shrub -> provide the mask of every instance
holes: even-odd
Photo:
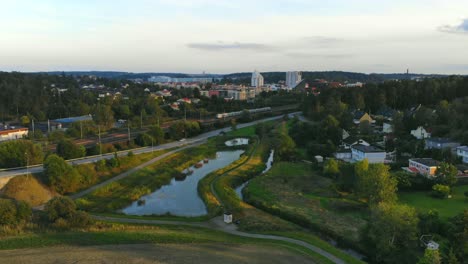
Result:
[[[70,228],[82,228],[91,225],[92,221],[89,215],[85,212],[81,211],[77,211],[75,203],[71,199],[67,197],[56,197],[48,202],[45,207],[46,214],[50,222],[54,227],[63,229]]]
[[[435,198],[440,198],[442,199],[447,198],[450,193],[450,187],[446,185],[438,184],[437,184],[432,187],[432,196],[437,197]]]
[[[32,213],[31,208],[24,202],[7,199],[0,199],[0,226],[16,227],[21,225],[25,223],[30,220]]]

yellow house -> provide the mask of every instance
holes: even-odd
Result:
[[[363,121],[367,121],[371,124],[375,122],[374,121],[368,113],[359,113],[355,115],[354,122],[355,124],[359,124],[365,122]]]

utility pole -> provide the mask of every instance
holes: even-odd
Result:
[[[26,161],[27,176],[29,179],[29,156],[27,152],[25,152],[26,159],[27,163]]]
[[[128,120],[127,120],[128,134],[128,141],[130,145],[131,139],[130,126],[129,125],[130,121]]]
[[[140,113],[140,130],[142,127],[143,123],[142,119],[143,121],[142,110]]]
[[[83,139],[83,132],[82,121],[80,121],[80,129],[81,139]]]

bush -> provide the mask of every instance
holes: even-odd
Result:
[[[77,211],[75,203],[71,199],[67,197],[56,197],[48,202],[45,207],[45,211],[47,215],[48,220],[50,221],[51,225],[57,228],[65,229],[70,228],[82,228],[88,226],[93,222],[89,215],[85,212],[81,211]]]
[[[71,217],[76,210],[76,206],[75,204],[70,198],[66,197],[55,197],[46,204],[45,209],[46,214],[47,213],[48,218],[52,223],[61,218],[66,219],[72,218]]]
[[[56,150],[58,155],[62,157],[67,160],[70,159],[80,158],[85,156],[86,154],[86,150],[84,146],[79,146],[70,140],[61,140],[57,145]]]
[[[31,208],[25,203],[20,201],[16,201],[8,199],[0,199],[0,226],[17,227],[25,223],[30,220],[32,213]]]
[[[432,196],[437,197],[435,198],[440,198],[442,199],[447,198],[450,193],[450,187],[446,185],[438,184],[437,184],[432,187]]]

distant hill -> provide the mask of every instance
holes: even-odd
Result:
[[[248,72],[225,74],[196,74],[174,73],[158,73],[154,72],[144,73],[139,73],[112,71],[67,71],[63,72],[57,71],[53,72],[40,72],[40,73],[52,75],[62,75],[62,74],[74,76],[93,75],[99,77],[115,79],[135,79],[139,78],[143,79],[147,79],[153,76],[166,76],[176,78],[187,78],[191,77],[208,78],[225,78],[224,82],[231,82],[241,84],[249,84],[252,72]],[[336,71],[303,71],[303,78],[308,80],[323,79],[330,81],[347,82],[357,82],[372,83],[381,82],[394,79],[410,79],[416,77],[445,77],[448,75],[426,74],[413,74],[395,73],[387,74],[373,73],[369,74],[352,72]],[[276,83],[282,80],[285,81],[285,72],[262,72],[266,83]]]
[[[40,73],[52,75],[62,75],[62,74],[74,76],[78,76],[91,75],[104,78],[119,79],[136,79],[140,78],[143,79],[147,79],[153,76],[165,76],[175,78],[187,78],[191,77],[208,78],[222,78],[224,75],[212,74],[195,74],[173,73],[134,73],[130,72],[108,71],[54,71],[52,72],[40,72]]]
[[[445,77],[448,75],[438,75],[432,74],[428,75],[424,74],[409,74],[399,73],[387,74],[373,73],[369,74],[361,73],[350,72],[336,71],[322,71],[312,72],[304,71],[302,73],[303,79],[313,80],[318,79],[324,79],[330,81],[335,81],[342,82],[346,81],[351,82],[360,82],[369,83],[382,82],[387,80],[398,79],[410,79],[416,77]],[[261,73],[264,77],[266,83],[275,83],[281,80],[285,80],[286,72],[265,72]],[[237,80],[237,81],[241,80],[244,82],[251,79],[251,73],[246,72],[242,73],[238,73],[228,74],[223,77],[227,79]]]

